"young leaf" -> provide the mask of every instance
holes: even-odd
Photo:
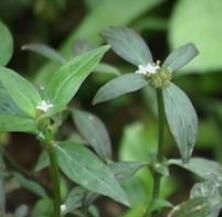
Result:
[[[207,197],[198,197],[200,198],[195,198],[182,203],[179,205],[175,206],[169,214],[168,217],[209,217],[212,211],[212,209]]]
[[[67,142],[60,145],[60,146],[56,145],[59,162],[59,165],[64,174],[72,180],[87,189],[91,191],[96,192],[109,197],[128,206],[129,205],[128,200],[126,195],[108,167],[100,161],[96,155],[95,155],[85,147],[77,144],[72,144]]]
[[[131,29],[124,27],[113,27],[106,29],[102,34],[103,38],[111,45],[113,50],[121,57],[127,61],[137,66],[141,65],[145,65],[148,63],[152,63],[153,59],[149,48],[140,35]]]
[[[185,164],[183,163],[179,160],[173,159],[168,162],[171,164],[173,164],[182,167],[199,176],[203,179],[208,180],[216,181],[221,182],[222,180],[222,166],[218,163],[217,162],[201,158],[191,158],[189,162]]]
[[[67,61],[66,60],[59,52],[52,48],[44,44],[36,43],[30,43],[32,44],[27,44],[22,46],[22,50],[29,50],[39,54],[49,59],[58,63],[63,64]]]
[[[109,165],[110,170],[114,173],[115,177],[120,181],[126,180],[127,179],[133,176],[137,171],[146,166],[147,166],[147,163],[141,162],[116,162],[118,163],[113,163]]]
[[[12,99],[21,110],[25,112],[28,116],[34,117],[36,113],[36,109],[37,105],[41,102],[41,98],[38,92],[31,83],[12,70],[8,69],[9,68],[0,67],[0,81],[6,92]]]
[[[100,88],[96,94],[93,100],[93,104],[97,104],[103,102],[116,98],[127,93],[130,93],[138,90],[142,88],[148,84],[147,80],[145,78],[143,75],[130,73],[131,74],[126,74],[113,79]]]
[[[11,58],[13,51],[13,40],[12,36],[10,32],[3,22],[0,19],[0,40],[1,44],[0,51],[0,65],[3,66],[7,65],[7,64]]]
[[[40,155],[38,159],[34,168],[34,171],[37,172],[38,172],[45,168],[49,166],[49,157],[47,152],[45,151],[43,151]]]
[[[75,123],[80,133],[83,137],[94,149],[99,156],[103,159],[110,159],[112,154],[111,147],[111,141],[107,130],[105,126],[101,120],[96,116],[92,114],[87,112],[74,109],[72,112],[72,116]]]
[[[8,114],[10,115],[4,114],[0,115],[0,131],[3,132],[25,132],[34,133],[37,131],[36,124],[32,119],[27,118],[14,115]]]
[[[73,97],[76,93],[83,82],[86,78],[96,67],[103,56],[108,50],[110,46],[104,46],[99,48],[85,53],[79,56],[68,62],[56,71],[52,78],[49,82],[46,88],[46,95],[51,103],[62,106],[67,104]]]
[[[194,146],[196,142],[198,130],[198,119],[195,111],[191,102],[184,92],[171,82],[170,86],[163,90],[163,96],[164,100],[166,117],[172,134],[176,142],[183,160],[187,162],[191,156]]]
[[[17,182],[24,188],[32,192],[38,196],[42,197],[44,197],[42,198],[47,197],[47,195],[44,189],[40,185],[33,181],[29,180],[22,175],[16,172],[13,172],[13,175]]]
[[[194,44],[190,43],[188,43],[180,47],[171,53],[164,62],[163,65],[165,67],[169,67],[173,72],[178,70],[184,66],[194,58],[198,55],[199,51],[197,49]]]

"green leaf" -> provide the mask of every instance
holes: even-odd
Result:
[[[187,42],[187,40],[192,41],[198,48],[201,54],[194,61],[185,68],[186,72],[190,72],[194,71],[199,72],[209,72],[219,70],[221,70],[222,66],[222,52],[221,54],[222,46],[221,40],[222,36],[222,29],[220,25],[222,6],[222,0],[214,0],[210,5],[208,0],[181,0],[176,2],[177,3],[172,15],[170,23],[169,39],[172,49],[175,49],[181,45]]]
[[[110,159],[112,154],[111,145],[111,141],[107,130],[103,122],[96,116],[88,112],[82,111],[75,109],[72,112],[72,116],[75,123],[80,133],[83,137],[93,148],[100,157],[105,160]]]
[[[118,76],[120,75],[120,71],[115,67],[106,63],[100,63],[95,70],[95,72],[102,73],[107,73],[112,74]]]
[[[96,155],[95,155],[85,147],[81,145],[76,144],[72,144],[67,142],[68,143],[63,143],[59,146],[56,146],[59,161],[59,165],[62,170],[65,174],[67,176],[73,181],[77,183],[87,189],[91,191],[96,192],[109,197],[128,206],[129,205],[127,197],[112,173],[109,168],[98,159]]]
[[[65,207],[65,212],[62,214],[66,214],[71,212],[78,208],[79,208],[83,205],[83,201],[86,195],[87,191],[81,187],[75,187],[75,188],[71,190],[66,199],[64,204],[66,208]]]
[[[183,160],[188,161],[193,151],[194,146],[196,142],[198,130],[198,119],[195,111],[191,102],[185,93],[175,85],[172,83],[168,87],[163,90],[163,96],[164,100],[166,117],[169,125],[170,130],[176,142]]]
[[[139,17],[144,13],[152,9],[156,6],[165,1],[163,0],[136,0],[133,4],[129,4],[129,0],[107,0],[99,4],[98,7],[86,16],[82,23],[80,24],[78,28],[74,28],[73,32],[71,32],[69,37],[64,43],[61,49],[61,53],[68,59],[73,56],[73,50],[69,48],[71,48],[76,41],[82,40],[89,41],[98,45],[102,43],[101,37],[99,37],[100,32],[109,26],[123,26],[127,25]],[[51,78],[51,73],[57,69],[57,65],[52,63],[45,65],[37,74],[37,80],[42,84],[47,83]],[[125,9],[127,4],[127,10]]]
[[[85,53],[71,60],[58,69],[48,83],[46,90],[46,95],[51,103],[55,104],[60,106],[65,105],[71,100],[76,93],[83,82],[86,78],[96,67],[105,53],[106,53],[110,46],[104,46],[99,48]]]
[[[188,170],[193,173],[199,176],[203,179],[206,180],[218,181],[219,183],[222,179],[222,166],[218,163],[217,162],[201,158],[191,158],[189,162],[184,164],[179,160],[173,159],[168,162],[171,164],[173,164],[181,167]]]
[[[31,83],[12,70],[2,67],[0,67],[0,81],[6,92],[12,99],[20,109],[26,113],[26,114],[32,116],[30,117],[35,117],[37,105],[41,102],[41,98],[38,92]]]
[[[141,65],[145,65],[148,63],[152,63],[153,59],[149,48],[140,35],[133,30],[125,27],[111,27],[107,29],[102,33],[103,38],[111,45],[113,50],[121,57],[127,61],[137,66]]]
[[[9,114],[10,115],[5,114],[1,115],[0,113],[0,131],[3,132],[26,132],[33,133],[37,132],[36,123],[31,119],[18,116]]]
[[[38,196],[43,197],[47,197],[47,195],[45,191],[40,185],[33,181],[29,180],[22,175],[16,172],[13,172],[13,175],[16,180],[21,186],[22,187],[32,192]]]
[[[214,180],[209,180],[201,183],[197,183],[192,187],[190,195],[190,198],[204,197],[208,197],[208,198],[212,197],[220,199],[219,198],[221,197],[219,187],[221,186]]]
[[[181,204],[174,207],[168,216],[169,217],[209,217],[209,216],[211,213],[211,209],[212,209],[207,197],[198,197],[200,198],[195,198],[182,203]]]
[[[16,209],[14,215],[14,217],[26,217],[28,213],[28,206],[26,205],[21,205],[17,208]]]
[[[130,74],[126,74],[113,79],[100,88],[96,94],[93,100],[93,104],[97,104],[103,102],[116,98],[127,93],[130,93],[138,90],[142,88],[148,84],[148,83],[144,76],[139,74],[131,73]]]
[[[34,209],[33,209],[31,217],[51,217],[53,213],[53,202],[49,199],[42,199],[38,201],[34,207]]]
[[[152,208],[152,212],[160,210],[164,208],[173,208],[172,202],[171,204],[169,201],[162,199],[158,199],[156,200],[155,200],[153,205]]]
[[[127,179],[133,176],[139,170],[144,167],[148,165],[147,163],[141,162],[116,162],[118,163],[113,163],[109,165],[109,167],[114,174],[116,178],[120,181],[126,180]]]
[[[197,53],[199,53],[197,49],[193,43],[189,43],[180,47],[171,53],[170,54],[166,59],[163,64],[164,67],[169,67],[173,72],[178,70],[180,69],[187,64],[194,58],[199,54]]]
[[[49,157],[47,152],[45,151],[43,151],[40,155],[38,159],[34,168],[34,171],[37,172],[38,172],[45,168],[49,166]]]
[[[59,52],[52,48],[44,44],[36,43],[30,43],[32,44],[27,44],[22,46],[22,50],[29,50],[41,55],[49,59],[58,63],[63,64],[67,61],[66,60]]]
[[[12,36],[10,32],[4,23],[0,20],[0,39],[1,43],[0,50],[0,65],[3,66],[8,65],[6,64],[10,61],[13,51],[13,40]]]

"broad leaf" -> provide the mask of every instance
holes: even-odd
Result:
[[[212,211],[212,208],[210,203],[207,197],[198,197],[200,198],[195,198],[182,203],[181,204],[174,207],[168,216],[169,217],[209,217]]]
[[[83,82],[86,78],[96,67],[102,58],[109,48],[109,46],[104,46],[99,48],[85,53],[81,55],[76,57],[65,64],[60,68],[55,73],[49,82],[46,88],[46,95],[51,103],[61,106],[66,105],[73,97],[76,93]]]
[[[194,58],[198,55],[199,52],[198,51],[194,44],[190,43],[189,43],[180,47],[171,53],[164,62],[163,65],[165,67],[169,67],[173,72],[178,70],[184,66],[188,63]]]
[[[98,7],[86,16],[82,23],[76,28],[72,31],[68,39],[64,43],[61,50],[62,54],[64,54],[66,58],[70,59],[73,55],[73,50],[69,48],[71,48],[76,41],[82,40],[89,41],[98,45],[102,43],[101,37],[99,37],[99,33],[109,26],[124,26],[130,24],[144,13],[147,12],[164,1],[165,0],[136,0],[133,4],[129,4],[129,0],[107,0],[99,4]],[[57,65],[52,63],[51,63],[44,66],[37,74],[37,80],[42,84],[47,83],[51,77],[51,73],[57,69]],[[127,10],[125,9],[127,4]]]
[[[196,113],[191,102],[185,93],[175,85],[172,82],[167,88],[163,90],[163,96],[164,100],[166,117],[169,125],[170,130],[176,142],[183,160],[187,162],[190,158],[193,151],[194,146],[196,142],[198,130],[198,121]]]
[[[217,162],[201,158],[191,158],[189,162],[184,164],[179,160],[173,159],[168,162],[171,164],[173,164],[184,168],[201,177],[202,179],[215,181],[220,182],[222,181],[222,166],[218,163]]]
[[[11,34],[8,29],[2,21],[0,19],[0,40],[1,44],[0,49],[0,65],[3,66],[7,65],[7,64],[11,58],[13,51],[13,39]]]
[[[32,119],[27,118],[14,115],[8,114],[10,115],[5,114],[1,114],[3,115],[0,115],[0,131],[3,132],[25,132],[34,133],[37,131],[36,124]]]
[[[111,45],[113,50],[121,57],[127,61],[137,66],[141,65],[145,65],[148,63],[152,63],[153,59],[150,51],[148,47],[140,35],[133,30],[125,27],[111,27],[103,31],[102,35],[105,40]]]
[[[0,81],[6,92],[13,100],[20,109],[32,117],[34,117],[36,113],[36,109],[37,105],[41,102],[41,98],[38,92],[31,83],[12,70],[8,69],[9,68],[0,67]]]
[[[96,116],[92,114],[87,112],[74,109],[72,113],[73,118],[76,125],[80,133],[83,137],[93,148],[100,157],[105,160],[106,159],[110,159],[112,154],[111,147],[111,141],[107,130],[105,126],[101,120]]]
[[[148,83],[144,76],[143,75],[130,73],[131,74],[126,74],[113,79],[100,88],[96,94],[93,100],[93,104],[95,104],[107,101],[118,97],[127,93],[130,93],[138,90],[142,88],[148,84]]]
[[[123,181],[131,177],[136,174],[137,171],[146,166],[147,166],[147,163],[141,162],[116,162],[118,163],[113,163],[109,165],[109,167],[114,174],[116,178],[120,181]]]
[[[37,183],[33,181],[27,179],[27,178],[20,174],[16,172],[13,172],[13,175],[16,180],[21,186],[22,187],[32,192],[38,196],[43,197],[47,197],[47,195],[44,189],[45,188],[43,188]]]
[[[112,173],[108,167],[100,161],[96,155],[95,155],[85,147],[81,145],[68,143],[63,143],[59,146],[55,146],[57,147],[57,152],[59,161],[59,165],[63,172],[73,181],[77,183],[85,188],[89,190],[109,197],[128,206],[129,205],[127,197]]]
[[[176,2],[175,8],[173,11],[170,22],[169,37],[170,44],[173,50],[174,49],[187,42],[187,40],[192,41],[198,48],[201,54],[194,61],[185,68],[186,72],[205,72],[207,73],[215,71],[220,71],[222,68],[222,52],[221,54],[222,46],[221,40],[222,36],[222,29],[220,25],[222,6],[222,0],[213,0],[210,5],[208,0],[181,0]]]
[[[52,48],[44,44],[41,44],[33,43],[31,44],[27,44],[23,46],[22,45],[22,50],[29,50],[39,54],[53,61],[57,62],[61,64],[64,64],[66,61],[64,57],[58,52]]]

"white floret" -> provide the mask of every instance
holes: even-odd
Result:
[[[148,64],[144,66],[145,65],[139,65],[138,68],[138,70],[134,73],[146,75],[149,76],[156,73],[160,68],[160,66],[158,64],[152,63],[153,64],[149,63]]]
[[[39,105],[37,105],[36,109],[37,107],[37,109],[42,111],[45,112],[46,112],[50,109],[54,107],[55,106],[51,103],[47,101],[43,100],[42,100]]]

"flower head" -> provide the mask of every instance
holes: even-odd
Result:
[[[47,101],[43,100],[42,100],[38,106],[36,107],[39,111],[40,110],[44,112],[47,112],[49,109],[54,107],[55,106],[51,103]]]
[[[144,75],[149,76],[156,73],[160,68],[161,67],[157,64],[153,63],[148,63],[148,64],[144,66],[145,65],[140,65],[139,64],[138,69],[135,73],[139,74],[143,74]]]

